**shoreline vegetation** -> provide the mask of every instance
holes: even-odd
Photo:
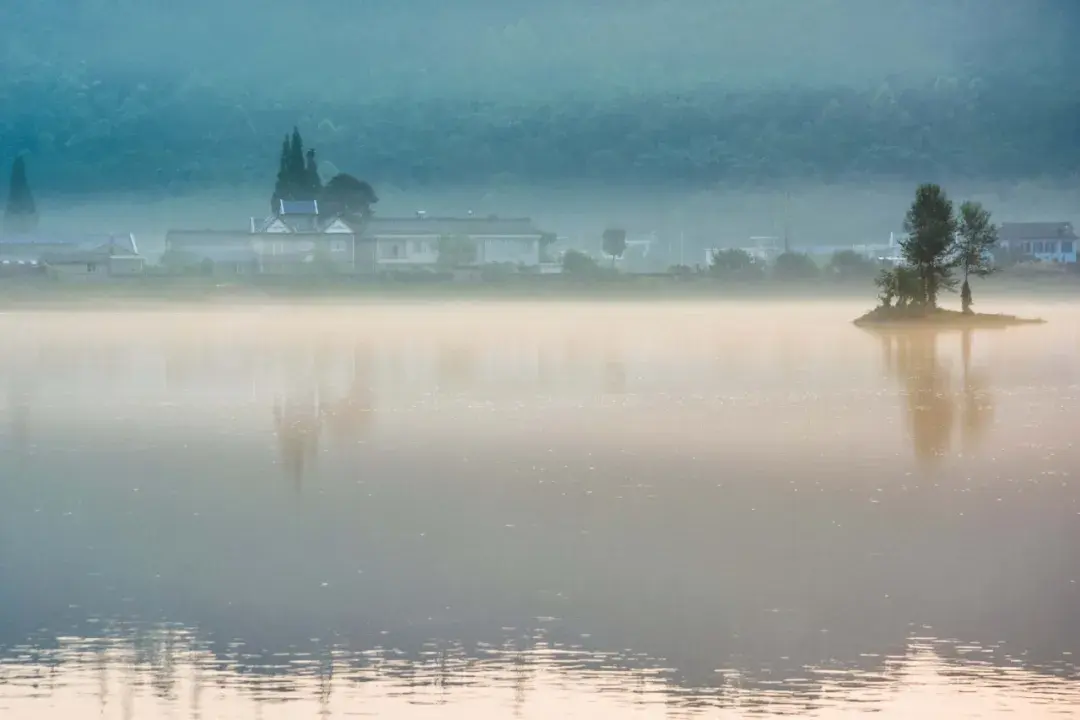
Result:
[[[908,328],[922,327],[968,329],[983,328],[1002,328],[1020,325],[1045,324],[1046,320],[1039,318],[1024,318],[1007,314],[973,313],[937,308],[931,311],[927,311],[921,308],[887,308],[879,306],[853,321],[857,327],[885,327]]]
[[[82,304],[88,309],[114,305],[175,303],[204,304],[266,302],[404,302],[537,301],[645,301],[656,302],[689,300],[818,301],[856,300],[865,297],[872,278],[846,281],[798,280],[717,281],[707,276],[689,279],[667,274],[640,275],[625,274],[589,281],[563,275],[539,276],[520,275],[490,281],[458,282],[447,280],[380,280],[342,276],[267,276],[225,281],[219,278],[166,275],[149,275],[76,282],[40,278],[8,279],[0,284],[0,309]],[[1074,297],[1080,294],[1080,283],[1072,275],[1037,279],[1002,274],[981,285],[980,294],[995,298]],[[891,323],[914,324],[927,313],[917,306],[883,311],[880,306],[855,321],[875,325]],[[969,319],[976,324],[985,314],[969,314]]]
[[[995,272],[994,254],[998,247],[998,231],[986,209],[976,202],[962,202],[958,213],[942,188],[935,184],[923,184],[916,189],[915,198],[905,217],[904,228],[906,235],[900,242],[900,262],[893,267],[881,271],[875,280],[879,293],[879,305],[852,322],[857,326],[938,327],[964,328],[995,327],[1044,323],[1042,319],[1030,319],[1004,314],[975,313],[972,308],[974,303],[970,280],[977,277],[985,278]],[[938,307],[939,293],[956,290],[960,285],[961,311],[948,310]]]

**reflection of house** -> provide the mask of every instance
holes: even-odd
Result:
[[[1001,248],[1017,254],[1030,256],[1043,261],[1077,263],[1077,237],[1070,222],[1026,222],[1024,223],[1003,223],[999,231],[999,244]]]
[[[68,278],[85,278],[89,279],[140,274],[144,268],[144,259],[139,253],[134,234],[118,235],[104,234],[69,237],[42,235],[25,238],[7,239],[0,243],[0,262],[34,264],[45,267],[51,275]]]

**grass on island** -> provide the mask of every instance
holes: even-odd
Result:
[[[1042,318],[1023,318],[1007,314],[969,313],[939,308],[930,309],[917,305],[905,306],[879,306],[853,321],[856,326],[885,326],[889,325],[910,326],[929,326],[945,328],[995,328],[1046,323]]]

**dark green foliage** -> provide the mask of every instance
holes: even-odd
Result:
[[[36,230],[38,223],[38,217],[35,203],[28,182],[24,157],[20,156],[13,161],[11,172],[7,203],[5,208],[4,221],[4,233],[16,235],[32,233]]]
[[[773,277],[778,280],[786,281],[812,279],[819,275],[820,270],[813,260],[807,254],[788,251],[781,254],[776,258],[773,269]]]
[[[956,252],[957,262],[963,275],[961,295],[963,313],[970,313],[973,302],[969,281],[970,275],[985,277],[993,271],[993,252],[997,245],[998,237],[998,230],[992,221],[990,212],[975,202],[966,202],[961,205],[956,240]]]
[[[564,253],[562,261],[562,267],[563,271],[566,275],[580,278],[589,278],[596,277],[599,273],[599,267],[594,259],[582,252],[573,249],[569,249]]]
[[[301,117],[313,124],[307,138],[338,166],[363,168],[366,176],[405,187],[419,182],[474,183],[505,176],[535,182],[580,178],[627,183],[753,183],[788,177],[825,181],[878,174],[900,177],[962,176],[988,178],[1069,177],[1080,165],[1080,147],[1075,130],[1080,95],[1067,86],[1018,73],[1010,80],[959,75],[954,82],[892,87],[874,83],[861,88],[796,88],[783,92],[733,92],[721,87],[690,93],[584,94],[575,98],[496,102],[388,94],[377,100],[354,101],[336,92],[283,103],[282,91],[234,93],[159,75],[95,73],[94,83],[44,70],[38,75],[13,71],[0,78],[2,106],[21,111],[0,113],[0,156],[24,149],[34,152],[36,173],[47,173],[56,191],[179,189],[218,185],[266,186],[268,133]]]
[[[834,253],[828,265],[828,271],[836,278],[842,281],[855,280],[864,280],[875,275],[879,264],[852,250],[842,250]]]
[[[627,247],[625,230],[618,228],[609,228],[604,231],[602,239],[603,252],[611,258],[613,267],[617,259],[622,257]]]
[[[309,150],[305,156],[302,137],[295,126],[291,136],[286,136],[281,153],[277,178],[271,201],[272,212],[278,212],[278,200],[317,200],[321,190],[321,182],[318,175],[314,150]]]
[[[326,215],[338,215],[350,217],[367,218],[372,214],[372,206],[378,202],[378,198],[370,184],[345,173],[340,173],[329,180],[319,195],[320,213]]]
[[[920,277],[921,289],[919,301],[934,309],[941,289],[951,289],[955,286],[950,273],[957,263],[953,252],[956,222],[953,212],[953,205],[942,188],[935,184],[922,184],[916,190],[915,199],[905,218],[904,227],[907,236],[900,243],[902,256],[905,262]]]
[[[879,290],[879,299],[882,306],[888,308],[893,307],[893,302],[897,308],[904,308],[914,304],[920,303],[923,295],[921,280],[913,269],[903,266],[899,266],[894,268],[881,270],[875,279],[875,283]]]
[[[710,273],[717,278],[732,280],[756,280],[762,278],[764,274],[763,264],[758,262],[748,253],[744,250],[736,248],[717,250],[713,253],[710,264]]]

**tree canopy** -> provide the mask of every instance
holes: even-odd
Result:
[[[788,251],[780,254],[774,261],[773,274],[776,279],[785,280],[801,280],[815,278],[820,274],[820,270],[812,258],[803,253]]]
[[[900,243],[902,257],[920,278],[922,297],[918,299],[932,309],[936,306],[939,290],[952,288],[952,270],[955,266],[954,247],[954,236],[957,226],[953,211],[953,203],[939,185],[929,183],[918,186],[913,203],[906,215],[904,225],[906,236]]]
[[[712,253],[709,270],[715,277],[729,279],[760,279],[764,274],[763,265],[759,263],[746,251],[738,248],[718,249]]]
[[[372,213],[372,206],[378,202],[378,197],[370,184],[345,173],[339,173],[329,180],[319,196],[320,210],[324,214],[352,216],[363,218],[369,217]]]
[[[615,261],[625,253],[627,247],[626,236],[626,231],[621,228],[608,228],[603,232],[602,241],[602,247],[604,254],[608,255],[612,260],[612,265],[614,266]]]
[[[322,187],[317,168],[314,149],[310,149],[305,153],[302,138],[298,128],[294,127],[291,137],[287,135],[282,143],[277,179],[271,201],[271,210],[276,213],[280,200],[314,200],[319,198]]]
[[[973,303],[969,280],[970,275],[984,277],[994,271],[993,255],[998,239],[998,231],[991,219],[990,212],[978,203],[969,201],[962,204],[960,208],[956,240],[957,263],[964,275],[961,290],[962,310],[969,313]]]
[[[176,189],[224,185],[263,187],[266,183],[266,130],[300,119],[311,125],[306,138],[339,167],[363,168],[366,176],[403,187],[427,183],[482,183],[505,177],[537,182],[579,179],[621,183],[754,184],[781,178],[801,178],[824,182],[876,175],[913,179],[935,176],[995,178],[1070,177],[1080,168],[1080,143],[1073,129],[1080,114],[1080,95],[1054,83],[1022,78],[955,77],[943,82],[823,88],[796,87],[784,92],[734,90],[716,85],[682,93],[632,92],[574,96],[530,102],[385,95],[357,100],[335,93],[284,102],[281,96],[229,91],[210,84],[124,72],[58,75],[43,68],[40,74],[6,74],[0,81],[3,105],[20,111],[0,114],[0,153],[33,152],[36,172],[48,174],[56,191]]]

